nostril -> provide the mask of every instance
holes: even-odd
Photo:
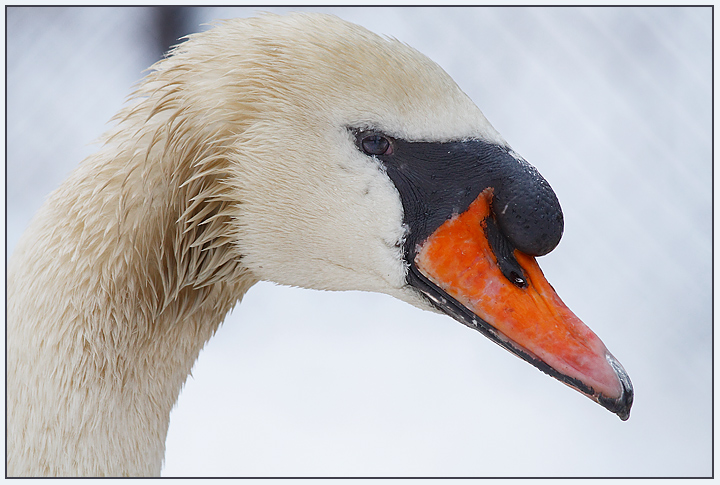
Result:
[[[483,222],[486,237],[496,260],[498,266],[503,275],[515,286],[522,289],[528,287],[528,282],[523,270],[514,255],[514,248],[510,241],[501,233],[494,218],[491,216],[486,218]]]
[[[509,278],[512,283],[516,286],[520,288],[525,288],[529,285],[528,284],[525,278],[514,271],[510,271]]]

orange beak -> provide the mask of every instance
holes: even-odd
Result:
[[[476,328],[504,347],[540,369],[585,394],[619,416],[623,420],[628,419],[633,397],[632,385],[627,374],[598,337],[573,314],[561,300],[547,281],[534,258],[515,249],[512,253],[523,273],[513,282],[502,271],[487,235],[487,226],[490,221],[493,188],[482,192],[466,211],[445,221],[418,247],[414,260],[415,267],[428,282],[441,290],[440,296],[430,296],[437,304],[467,325]]]

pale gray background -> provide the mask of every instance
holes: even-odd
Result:
[[[317,8],[412,44],[448,71],[516,150],[537,167],[554,188],[564,209],[565,236],[555,252],[539,260],[545,274],[568,305],[598,334],[629,372],[637,393],[630,421],[623,422],[586,398],[545,375],[450,318],[421,311],[386,296],[356,292],[328,293],[257,284],[204,349],[171,417],[164,475],[336,476],[708,476],[711,472],[711,154],[711,8]],[[9,254],[32,214],[78,162],[96,148],[91,145],[158,54],[149,48],[156,35],[147,8],[10,8],[7,17],[7,237]],[[199,8],[188,33],[213,19],[252,15],[256,8]]]

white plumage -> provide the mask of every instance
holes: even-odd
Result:
[[[247,289],[260,279],[317,289],[376,291],[386,293],[424,308],[429,306],[405,285],[406,270],[400,248],[405,232],[399,195],[379,165],[357,151],[347,127],[370,126],[409,140],[481,139],[506,145],[475,105],[439,67],[413,49],[330,16],[299,14],[223,22],[208,32],[193,36],[157,65],[136,92],[132,104],[118,114],[116,126],[105,135],[103,148],[85,160],[47,200],[18,244],[8,267],[8,475],[158,475],[161,467],[169,413],[201,348]]]

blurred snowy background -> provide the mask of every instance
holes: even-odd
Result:
[[[413,45],[447,70],[515,149],[539,169],[557,193],[565,213],[565,235],[557,250],[539,260],[547,277],[570,308],[596,332],[627,369],[635,385],[636,399],[630,420],[625,423],[575,391],[546,376],[481,336],[447,317],[421,311],[382,295],[359,293],[327,293],[259,284],[248,293],[203,351],[171,417],[163,475],[280,476],[710,476],[712,406],[711,199],[711,67],[711,8],[312,8],[334,14]],[[7,9],[7,254],[43,200],[87,154],[147,67],[160,58],[166,44],[214,19],[251,16],[257,8],[17,8]],[[282,13],[288,8],[262,8]]]

